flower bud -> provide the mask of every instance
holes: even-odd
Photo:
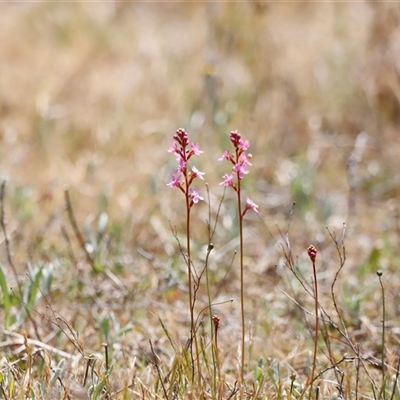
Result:
[[[312,245],[311,244],[308,248],[308,254],[312,262],[314,263],[316,258],[317,253],[317,249]]]

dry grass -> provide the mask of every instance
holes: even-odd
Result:
[[[0,178],[7,181],[3,206],[12,255],[2,237],[0,259],[4,276],[0,299],[1,330],[0,395],[7,399],[112,398],[165,398],[162,381],[170,399],[209,398],[212,370],[208,317],[200,327],[209,359],[204,361],[204,388],[191,388],[188,368],[181,351],[189,335],[186,269],[170,227],[171,222],[184,244],[183,197],[166,186],[175,161],[166,151],[178,126],[186,127],[192,140],[199,143],[205,152],[199,160],[210,187],[211,204],[201,204],[194,212],[193,255],[199,268],[203,263],[207,241],[206,219],[215,220],[222,191],[218,184],[225,166],[215,162],[227,145],[229,131],[237,129],[250,140],[254,164],[243,188],[260,207],[260,217],[246,216],[245,249],[248,338],[246,376],[248,399],[299,398],[311,369],[314,332],[313,301],[293,274],[290,267],[312,288],[312,267],[306,251],[311,242],[318,248],[317,266],[320,306],[339,324],[330,288],[341,261],[326,227],[336,233],[340,252],[342,227],[346,221],[346,262],[334,286],[338,308],[346,326],[348,342],[329,322],[321,325],[317,374],[339,360],[337,375],[332,367],[318,378],[319,398],[400,398],[392,390],[398,364],[398,316],[400,221],[400,177],[399,160],[400,86],[398,61],[400,8],[396,3],[268,3],[256,1],[244,3],[26,3],[2,3],[0,12],[0,53],[3,61],[0,78]],[[238,265],[232,258],[239,242],[233,196],[228,192],[219,214],[210,268],[214,301],[226,302],[213,309],[221,319],[219,342],[223,399],[229,399],[238,376],[240,329]],[[385,364],[386,391],[378,392],[382,385],[382,294],[376,270],[382,270],[386,304]],[[65,186],[69,187],[72,211],[87,247],[80,245],[66,209]],[[208,305],[204,286],[199,291],[196,312]],[[289,232],[290,253],[285,240],[292,203],[296,202]],[[149,338],[160,361],[150,352]]]

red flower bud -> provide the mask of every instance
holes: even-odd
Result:
[[[215,329],[217,330],[219,326],[220,320],[220,318],[216,315],[215,314],[212,318],[214,325]]]
[[[311,244],[308,248],[308,254],[312,262],[314,263],[316,258],[317,253],[317,249],[312,245]]]

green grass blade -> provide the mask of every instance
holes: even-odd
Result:
[[[10,325],[10,318],[11,302],[9,293],[8,288],[6,277],[3,270],[2,266],[0,264],[0,285],[3,295],[3,301],[5,313],[5,317],[4,324],[5,328],[8,329]]]

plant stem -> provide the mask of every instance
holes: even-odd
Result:
[[[217,334],[217,330],[214,326],[213,316],[212,311],[212,305],[210,285],[209,276],[209,268],[208,261],[210,253],[213,248],[213,246],[210,241],[208,247],[205,265],[206,281],[207,292],[208,300],[208,305],[210,324],[210,329],[211,341],[215,338],[215,346],[211,346],[212,348],[213,370],[213,383],[212,387],[213,393],[213,398],[215,398],[217,391],[217,357],[216,353],[217,349],[217,340],[216,335],[214,338],[214,329]]]
[[[214,330],[213,339],[214,337],[213,350],[213,358],[215,352],[215,358],[214,375],[216,369],[218,373],[218,399],[222,399],[221,384],[221,376],[220,371],[218,343],[218,331],[219,327],[220,319],[218,316],[214,315],[212,319]],[[217,398],[215,396],[215,394],[213,398]]]
[[[382,385],[381,392],[383,393],[383,397],[384,399],[385,383],[385,317],[386,313],[385,306],[385,293],[383,284],[381,279],[382,273],[381,269],[377,273],[378,276],[382,294],[382,331],[381,348],[382,375]]]
[[[190,324],[190,349],[192,368],[192,383],[194,380],[195,372],[194,363],[193,348],[192,344],[194,339],[198,373],[198,377],[199,389],[201,386],[201,371],[199,353],[196,330],[194,319],[194,310],[195,302],[193,294],[193,284],[191,264],[191,258],[190,235],[190,213],[191,207],[189,193],[189,183],[187,173],[185,174],[186,186],[186,219],[187,261],[188,276],[189,296]]]
[[[238,206],[239,228],[239,234],[240,244],[239,248],[240,264],[240,289],[241,311],[241,324],[242,328],[241,337],[241,368],[240,375],[241,389],[240,387],[241,394],[240,398],[243,398],[244,373],[245,355],[244,349],[245,347],[245,325],[244,302],[244,266],[243,243],[243,220],[241,202],[241,193],[240,180],[238,175],[237,184],[237,196]]]
[[[313,268],[314,285],[315,307],[315,319],[316,317],[315,330],[314,351],[313,358],[312,369],[310,377],[310,384],[309,399],[311,399],[312,389],[312,387],[314,376],[316,364],[316,360],[318,347],[319,323],[318,310],[318,286],[316,268],[315,264],[315,260],[312,260]]]

